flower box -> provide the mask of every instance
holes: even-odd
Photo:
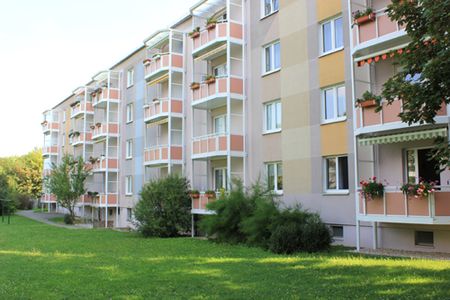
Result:
[[[208,78],[210,79],[206,79],[205,82],[205,83],[210,84],[215,83],[216,79],[214,78]]]
[[[206,27],[207,30],[211,30],[215,28],[216,27],[216,23],[210,23],[212,24],[208,24]]]
[[[358,26],[371,22],[375,21],[376,17],[375,13],[371,12],[373,13],[367,14],[369,15],[364,15],[360,17],[354,19],[354,24],[358,25]]]
[[[376,100],[374,99],[370,99],[372,100],[367,100],[359,102],[359,106],[362,108],[366,108],[373,107],[377,106]]]
[[[198,38],[200,36],[200,32],[192,32],[189,36],[193,39]]]
[[[196,90],[200,88],[200,84],[198,83],[192,83],[190,86],[190,87],[192,90]]]

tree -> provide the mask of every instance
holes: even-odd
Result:
[[[404,26],[407,33],[411,40],[404,50],[398,61],[403,68],[400,72],[392,77],[384,84],[382,94],[390,104],[397,99],[403,99],[403,111],[399,115],[403,122],[410,124],[415,123],[435,123],[434,118],[442,105],[450,103],[450,12],[450,1],[422,0],[393,0],[387,11],[391,20],[398,22],[400,26]],[[436,159],[443,165],[450,167],[450,151],[448,142],[441,138],[437,140],[437,145],[434,150],[432,159]]]
[[[67,223],[73,223],[75,218],[74,209],[79,198],[87,192],[84,186],[85,181],[89,173],[86,171],[83,159],[81,157],[76,160],[70,156],[65,155],[59,165],[53,164],[51,175],[48,176],[46,184],[50,192],[56,196],[57,203],[69,211],[68,218],[64,218]]]
[[[152,181],[144,186],[140,194],[140,199],[135,208],[135,217],[137,221],[138,230],[146,237],[152,236],[163,237],[175,237],[190,230],[191,220],[191,199],[189,195],[189,183],[187,179],[171,173],[168,177]]]
[[[1,202],[5,200],[10,200],[9,197],[10,192],[10,188],[8,183],[8,179],[6,175],[2,173],[0,173],[0,217],[2,214],[2,205],[6,205],[5,204]],[[13,207],[10,207],[11,203],[12,202],[6,202],[4,203],[8,203],[8,209],[10,209]]]

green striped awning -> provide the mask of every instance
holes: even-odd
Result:
[[[386,135],[374,137],[361,138],[357,139],[360,146],[368,146],[376,144],[387,144],[403,142],[412,141],[418,140],[431,139],[439,137],[447,137],[447,128],[438,128],[440,129],[435,129],[420,131],[405,133]]]

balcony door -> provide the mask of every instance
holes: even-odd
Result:
[[[214,171],[214,188],[217,192],[218,191],[221,189],[227,189],[227,169],[225,168],[215,168]]]
[[[434,161],[430,161],[429,158],[431,153],[431,149],[429,148],[427,149],[410,149],[406,150],[406,172],[407,178],[409,183],[417,183],[421,180],[430,181],[436,181],[440,186],[440,175],[437,171],[438,163]]]
[[[214,119],[214,133],[217,134],[224,134],[226,131],[226,115],[219,115],[221,116],[216,116]]]

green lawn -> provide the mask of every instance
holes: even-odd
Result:
[[[144,239],[132,233],[125,233],[108,230],[73,230],[49,226],[20,217],[13,217],[11,226],[0,223],[0,299],[162,299],[185,298],[202,299],[206,298],[247,299],[287,299],[291,298],[314,299],[411,298],[450,299],[450,261],[438,261],[401,259],[372,258],[335,251],[331,253],[315,255],[303,254],[292,256],[275,255],[258,249],[238,246],[218,245],[207,241],[187,238],[169,239]]]

